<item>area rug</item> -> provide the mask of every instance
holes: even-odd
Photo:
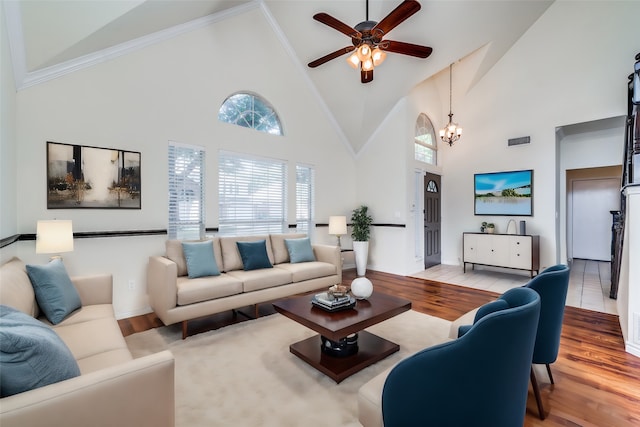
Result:
[[[305,426],[309,427],[336,426],[359,426],[357,408],[357,392],[360,387],[379,373],[416,351],[447,340],[451,322],[413,311],[408,311],[366,330],[400,344],[400,351],[337,384],[289,352],[289,345],[314,335],[313,331],[279,314],[275,314],[182,339],[180,326],[163,327],[127,336],[126,341],[135,358],[167,349],[175,356],[176,427],[209,426]]]

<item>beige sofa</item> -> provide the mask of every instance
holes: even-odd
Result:
[[[303,234],[270,234],[270,235],[212,238],[216,263],[221,274],[217,276],[189,278],[181,241],[169,239],[166,243],[166,254],[162,256],[150,256],[147,273],[147,288],[151,307],[162,321],[166,325],[182,322],[183,339],[187,336],[187,322],[193,319],[273,300],[296,294],[328,287],[342,282],[342,269],[340,248],[336,246],[313,244],[312,248],[316,261],[296,263],[290,263],[289,254],[284,239],[295,239],[307,237]],[[245,242],[265,239],[268,258],[273,267],[244,271],[242,261],[236,242],[241,241]]]
[[[67,346],[78,363],[80,376],[13,395],[0,399],[0,423],[1,427],[22,426],[175,426],[174,393],[174,359],[171,353],[166,351],[133,360],[119,327],[112,306],[112,277],[108,275],[72,278],[72,282],[79,294],[82,306],[56,325],[51,325],[40,313],[32,286],[25,269],[25,265],[19,258],[14,258],[0,267],[0,303],[11,307],[38,319],[51,327]]]

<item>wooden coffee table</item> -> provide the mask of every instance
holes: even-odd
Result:
[[[357,300],[355,308],[336,312],[328,312],[311,304],[312,295],[294,297],[274,302],[273,305],[277,312],[319,333],[320,334],[290,345],[290,352],[297,356],[338,383],[348,377],[399,350],[399,345],[364,330],[367,328],[411,309],[411,301],[381,293],[375,292],[366,300]],[[322,336],[336,343],[357,333],[357,353],[342,357],[334,356],[322,350]]]

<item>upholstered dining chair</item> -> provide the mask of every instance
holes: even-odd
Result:
[[[384,425],[388,427],[409,426],[457,426],[484,425],[494,427],[524,425],[530,369],[540,309],[540,297],[534,290],[517,287],[506,292],[498,299],[479,310],[482,314],[464,335],[457,339],[425,349],[399,362],[390,372],[385,381],[382,394],[382,412]]]
[[[570,268],[562,263],[548,268],[532,279],[524,286],[537,292],[541,298],[541,308],[538,326],[532,361],[533,364],[545,364],[550,382],[554,385],[554,381],[551,371],[550,364],[555,362],[558,355],[570,273]],[[545,419],[545,414],[535,373],[532,365],[530,376],[532,385],[538,408],[540,419]]]

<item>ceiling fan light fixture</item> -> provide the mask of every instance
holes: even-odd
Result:
[[[371,50],[370,46],[366,43],[362,43],[356,50],[358,58],[363,62],[371,58]]]
[[[369,20],[369,1],[366,0],[366,20],[352,27],[324,12],[313,14],[313,19],[334,29],[350,38],[352,44],[323,56],[309,63],[309,68],[314,68],[345,54],[350,53],[347,62],[351,67],[360,71],[362,84],[372,82],[374,68],[382,64],[388,52],[392,52],[424,59],[431,55],[433,48],[399,41],[383,40],[383,37],[400,24],[419,11],[421,7],[417,0],[404,0],[394,9],[379,21]]]
[[[382,50],[380,48],[376,47],[372,52],[371,58],[372,56],[373,64],[374,66],[378,66],[382,64],[386,57],[386,53]]]
[[[358,54],[354,53],[349,56],[348,56],[346,60],[349,65],[353,68],[355,69],[359,69],[360,64],[360,60],[357,55]]]
[[[365,71],[370,71],[374,69],[374,64],[372,59],[370,58],[362,62],[362,70]]]

